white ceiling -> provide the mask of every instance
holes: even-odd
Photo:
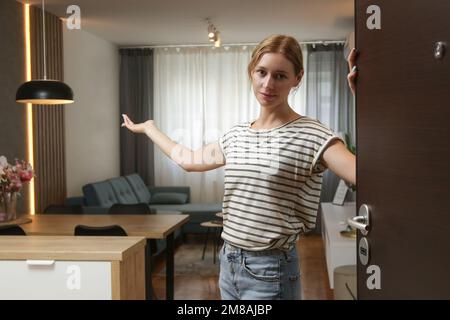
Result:
[[[81,29],[121,46],[136,45],[202,44],[208,44],[206,18],[210,18],[220,32],[223,44],[257,42],[272,34],[289,34],[301,41],[320,40],[344,40],[353,29],[354,0],[45,0],[46,10],[62,17],[67,17],[66,7],[76,3],[81,9]],[[42,0],[18,0],[19,2],[40,5]]]

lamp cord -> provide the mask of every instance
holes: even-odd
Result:
[[[46,67],[46,48],[45,29],[45,4],[44,0],[42,0],[42,15],[43,33],[43,47],[44,65],[44,74],[43,79],[46,80],[47,80]]]

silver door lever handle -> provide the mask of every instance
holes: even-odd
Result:
[[[362,216],[355,216],[357,217],[349,218],[347,219],[347,223],[351,226],[362,231],[368,231],[369,227],[367,223],[366,218]]]
[[[368,205],[364,204],[362,206],[361,204],[359,211],[359,215],[351,218],[347,218],[347,222],[350,226],[360,230],[361,231],[363,235],[367,235],[368,232],[370,228],[369,227],[369,209]]]

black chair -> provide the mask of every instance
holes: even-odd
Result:
[[[146,203],[139,203],[137,204],[115,204],[111,206],[108,212],[110,214],[135,215],[148,214],[156,214],[156,210],[151,209]],[[157,244],[155,239],[148,239],[147,244],[150,250],[150,254],[153,255],[157,252]]]
[[[14,235],[25,236],[26,234],[24,230],[18,225],[14,224],[10,224],[12,225],[8,225],[0,226],[0,235]]]
[[[137,204],[113,204],[108,211],[109,214],[124,214],[122,215],[128,214],[132,215],[147,214],[155,214],[156,210],[151,209],[146,203],[139,203]]]
[[[81,205],[72,205],[68,206],[64,205],[55,205],[53,204],[46,207],[43,212],[45,214],[82,214],[83,210]]]
[[[126,232],[121,226],[117,225],[104,226],[98,227],[82,225],[77,225],[74,229],[74,235],[77,236],[127,236]]]

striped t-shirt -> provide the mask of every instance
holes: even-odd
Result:
[[[329,129],[316,120],[306,117],[302,117],[275,128],[255,130],[251,128],[251,121],[234,126],[220,138],[219,143],[226,160],[223,205],[223,227],[222,238],[228,243],[247,250],[256,251],[277,248],[288,251],[295,243],[299,234],[315,227],[322,182],[323,172],[326,168],[321,160],[321,155],[331,141],[339,138]]]

